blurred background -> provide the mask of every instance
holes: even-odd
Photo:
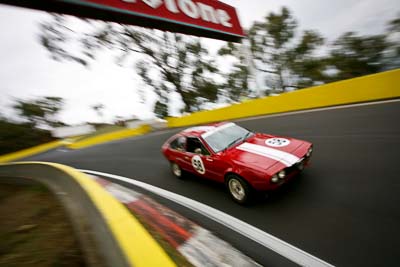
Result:
[[[0,155],[63,137],[54,129],[67,126],[81,127],[87,133],[112,131],[121,127],[137,126],[142,121],[157,123],[167,116],[179,116],[196,111],[220,107],[254,98],[277,95],[285,92],[394,69],[400,67],[400,8],[397,0],[369,1],[337,1],[330,3],[313,0],[299,2],[290,0],[278,1],[253,0],[249,1],[225,0],[226,4],[235,6],[248,37],[240,43],[233,43],[94,20],[83,19],[4,5],[0,5],[0,27],[2,34],[0,45]]]

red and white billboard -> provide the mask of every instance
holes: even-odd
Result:
[[[239,41],[244,35],[235,8],[224,3],[214,0],[44,0],[40,1],[18,0],[0,0],[0,2],[50,11],[75,15],[79,16],[112,21],[171,31],[231,41]]]

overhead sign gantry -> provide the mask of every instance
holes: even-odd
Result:
[[[52,12],[63,13],[77,16],[116,22],[170,31],[211,38],[237,42],[244,38],[244,33],[239,21],[235,8],[231,6],[216,0],[41,0],[37,1],[27,0],[0,0],[1,3],[37,9]]]

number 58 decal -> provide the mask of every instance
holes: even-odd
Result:
[[[191,162],[193,167],[198,173],[203,174],[205,173],[205,169],[202,159],[201,160],[200,156],[196,155],[194,157],[193,155]]]

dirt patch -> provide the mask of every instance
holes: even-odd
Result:
[[[8,185],[0,184],[0,266],[16,267],[24,266],[61,267],[65,266],[72,267],[82,267],[86,266],[82,253],[69,220],[59,202],[45,187],[36,185],[32,186]]]

